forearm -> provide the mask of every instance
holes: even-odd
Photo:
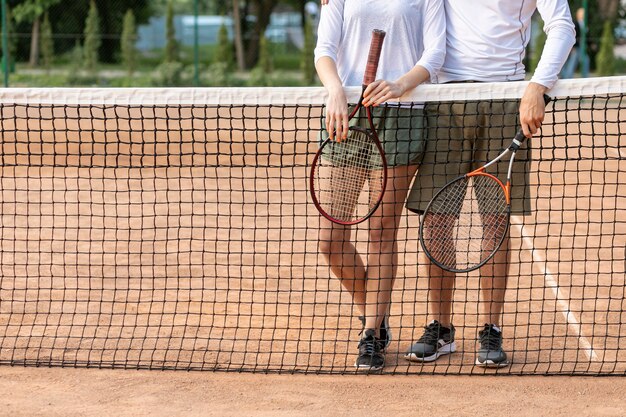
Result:
[[[558,75],[569,54],[571,49],[575,42],[575,27],[570,14],[568,3],[563,0],[539,0],[537,3],[537,8],[544,22],[544,30],[547,35],[547,38],[539,62],[531,80],[548,88],[552,88],[557,81]]]
[[[328,93],[328,98],[325,111],[325,126],[330,138],[333,139],[341,140],[347,136],[348,128],[348,122],[347,103],[341,80],[338,74],[337,67],[334,60],[327,56],[322,56],[316,62],[316,70],[321,81]]]
[[[319,78],[323,85],[326,89],[331,94],[343,89],[342,83],[338,73],[337,67],[335,62],[331,57],[324,56],[319,58],[315,64],[316,69]]]
[[[429,80],[430,80],[430,72],[420,65],[417,65],[397,80],[396,82],[400,88],[401,95],[403,95],[409,91],[415,88],[419,85]]]

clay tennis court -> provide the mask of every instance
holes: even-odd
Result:
[[[360,324],[348,299],[316,250],[319,215],[307,195],[308,164],[315,150],[322,106],[223,106],[81,106],[2,107],[1,233],[0,354],[1,364],[76,367],[244,371],[292,373],[352,373]],[[618,347],[624,337],[626,221],[619,215],[626,206],[626,193],[617,186],[625,181],[626,165],[620,143],[626,112],[619,98],[586,100],[557,100],[544,125],[542,138],[529,142],[536,152],[527,165],[531,171],[532,215],[513,217],[511,270],[504,315],[505,347],[513,364],[507,368],[488,371],[474,366],[479,298],[477,275],[459,275],[454,294],[458,352],[431,364],[410,364],[402,357],[428,320],[426,281],[417,235],[418,216],[405,214],[398,234],[399,266],[391,313],[394,337],[383,373],[406,374],[533,374],[623,375],[626,370],[626,354]],[[79,381],[94,372],[63,369],[39,372],[0,367],[0,371],[23,387],[24,379],[58,379],[66,371]],[[228,383],[256,385],[256,374],[240,378],[211,374],[207,378]],[[301,384],[360,384],[359,380],[293,378]],[[150,378],[151,373],[106,373],[112,380]],[[359,225],[354,236],[360,250],[367,250],[367,230]],[[385,376],[380,379],[396,388],[412,382]],[[164,385],[182,377],[167,372]],[[289,385],[291,380],[278,378],[269,383]],[[202,372],[189,377],[202,386]],[[584,378],[565,382],[586,385]],[[507,377],[504,384],[523,384]],[[381,384],[369,378],[367,384]]]
[[[224,109],[168,108],[18,108],[3,116],[4,130],[15,133],[14,141],[5,138],[3,178],[3,300],[3,320],[5,324],[2,361],[123,367],[220,369],[311,372],[352,371],[355,319],[350,303],[315,250],[319,216],[307,197],[307,162],[315,149],[314,132],[321,108]],[[618,109],[584,110],[556,111],[544,129],[545,139],[533,141],[541,157],[530,163],[535,205],[532,217],[514,218],[511,282],[504,323],[516,332],[508,349],[514,354],[511,373],[623,372],[623,361],[609,326],[622,318],[615,292],[624,287],[624,226],[617,216],[624,203],[617,187],[624,170],[619,144]],[[401,373],[425,372],[472,373],[478,299],[476,276],[460,277],[455,294],[461,352],[433,365],[410,366],[400,357],[426,321],[426,295],[417,242],[417,217],[406,215],[399,235],[400,264],[392,314],[399,333],[388,357],[388,369]],[[354,238],[366,251],[363,227]],[[545,341],[539,331],[548,324],[551,330]]]

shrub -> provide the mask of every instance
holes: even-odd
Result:
[[[158,66],[153,73],[152,78],[152,84],[155,86],[174,87],[187,85],[188,81],[185,76],[185,68],[183,64],[179,62],[165,62]]]
[[[53,63],[54,59],[54,43],[52,29],[48,14],[49,13],[45,13],[43,21],[41,27],[40,46],[40,50],[42,62],[44,68],[49,71]]]
[[[121,39],[121,44],[122,62],[126,70],[129,77],[133,74],[137,66],[137,52],[135,44],[137,38],[135,18],[131,8],[126,13],[124,18]]]
[[[83,48],[84,66],[87,71],[93,74],[97,71],[97,69],[99,58],[99,49],[101,44],[101,40],[99,24],[99,15],[94,1],[92,0],[90,4],[90,7],[87,18],[84,32],[85,38]]]
[[[615,42],[613,31],[613,24],[609,21],[605,21],[604,27],[600,43],[600,47],[596,59],[596,67],[598,75],[603,76],[611,76],[615,74],[616,65],[614,52]]]

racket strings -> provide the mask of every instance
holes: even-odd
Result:
[[[326,145],[316,168],[316,187],[318,199],[324,211],[337,220],[349,222],[366,217],[376,206],[383,190],[384,181],[382,157],[377,147],[368,133],[359,129],[350,129],[348,137],[340,142],[330,142]]]
[[[440,265],[453,270],[470,270],[484,263],[498,248],[508,229],[508,205],[502,188],[498,182],[488,176],[478,175],[451,183],[437,195],[423,219],[423,237],[426,250]]]

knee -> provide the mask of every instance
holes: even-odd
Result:
[[[332,241],[320,238],[318,248],[319,252],[327,258],[329,257],[329,256],[332,252],[332,248],[333,246]]]
[[[318,249],[321,254],[328,258],[334,253],[340,253],[343,248],[343,240],[341,235],[338,235],[328,230],[324,230],[320,232],[319,238]]]
[[[377,218],[370,222],[370,241],[373,242],[379,243],[383,245],[388,242],[391,244],[395,241],[397,232],[397,222],[395,216],[388,216]]]

